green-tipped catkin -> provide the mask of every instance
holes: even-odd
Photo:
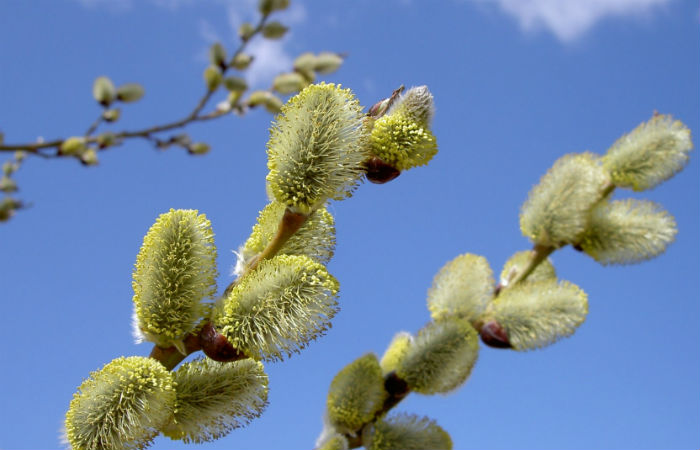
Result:
[[[413,341],[413,336],[407,332],[399,332],[394,337],[385,351],[380,362],[381,369],[385,375],[396,370],[400,363],[407,353]]]
[[[304,72],[313,71],[315,67],[316,63],[316,56],[310,52],[306,52],[301,54],[294,60],[293,65],[294,69]]]
[[[652,202],[635,200],[631,200],[602,202],[593,209],[590,226],[580,244],[584,251],[602,264],[620,264],[640,262],[655,257],[664,252],[666,248],[674,239],[677,232],[675,219],[658,205]]]
[[[173,439],[181,439],[187,443],[191,442],[198,443],[219,439],[229,433],[232,429],[244,426],[260,415],[267,404],[268,388],[268,378],[261,363],[251,359],[247,359],[226,363],[217,362],[204,357],[184,364],[174,374],[177,397],[177,410],[172,421],[162,429],[163,433]]]
[[[422,450],[426,449],[441,450],[452,450],[452,440],[448,433],[433,420],[413,414],[400,413],[391,416],[386,419],[382,419],[365,428],[362,437],[363,446],[369,450],[393,450],[397,449],[410,450]]]
[[[122,85],[117,89],[116,94],[118,100],[126,103],[130,102],[134,102],[140,100],[144,95],[144,89],[140,84],[136,83],[127,83]]]
[[[493,297],[494,289],[493,273],[487,261],[484,257],[472,254],[464,254],[455,258],[442,267],[433,280],[432,286],[428,291],[428,305],[432,318],[436,320],[453,315],[459,315],[466,318],[472,323],[477,320]]]
[[[314,63],[313,70],[320,74],[329,74],[335,72],[340,66],[343,62],[343,57],[335,53],[331,52],[320,52],[315,58]]]
[[[343,435],[339,433],[334,433],[325,437],[325,439],[317,443],[315,450],[349,450],[349,444],[347,438]]]
[[[328,263],[332,257],[336,243],[335,234],[334,217],[322,206],[312,213],[297,232],[289,238],[277,254],[300,255],[306,255],[323,264]],[[271,202],[261,211],[250,236],[241,249],[239,255],[241,260],[237,266],[237,273],[240,274],[250,260],[263,251],[275,235],[286,210],[286,206],[277,202]]]
[[[532,250],[527,250],[518,252],[511,256],[504,265],[500,275],[500,281],[501,287],[506,287],[521,271],[525,269],[533,254]],[[547,258],[538,265],[527,278],[524,282],[530,282],[544,280],[556,279],[556,271],[550,260]]]
[[[688,160],[688,155],[693,146],[689,129],[681,122],[667,115],[655,115],[650,121],[641,124],[631,132],[617,140],[602,159],[603,167],[610,172],[613,183],[617,186],[631,188],[637,191],[649,189],[670,178],[683,168]]]
[[[308,86],[285,105],[273,126],[268,144],[268,190],[275,199],[291,208],[295,212],[307,214],[330,199],[341,200],[350,196],[362,173],[362,164],[367,156],[360,145],[363,136],[361,107],[351,92],[333,84],[322,83]]]
[[[209,52],[209,59],[212,65],[222,67],[226,67],[226,52],[222,44],[217,42],[210,47]]]
[[[412,87],[401,96],[392,106],[387,113],[390,115],[396,113],[403,114],[417,122],[426,126],[430,126],[431,121],[435,111],[434,100],[433,96],[426,85],[416,87]]]
[[[527,350],[544,347],[551,344],[564,337],[571,335],[584,321],[588,311],[587,296],[579,287],[566,281],[557,282],[552,279],[532,282],[520,283],[502,291],[493,304],[493,317],[507,333],[511,346],[516,350]]]
[[[272,39],[280,39],[285,35],[289,28],[277,21],[273,21],[266,24],[262,29],[262,33],[265,38]]]
[[[82,137],[69,137],[61,143],[60,148],[60,155],[78,155],[84,151],[85,151],[86,147],[85,139]]]
[[[220,68],[216,66],[210,65],[205,70],[203,73],[203,77],[206,85],[209,91],[213,91],[217,89],[222,82],[223,78]]]
[[[300,73],[294,72],[286,73],[276,76],[273,81],[273,89],[284,95],[290,94],[298,92],[307,85],[306,81]]]
[[[296,255],[279,255],[270,260],[263,260],[255,270],[241,279],[226,298],[214,321],[221,334],[225,335],[232,345],[255,359],[280,360],[305,347],[309,342],[325,332],[330,325],[330,321],[337,311],[337,295],[339,286],[337,280],[329,274],[323,265],[306,256]]]
[[[384,378],[376,354],[367,354],[357,359],[342,369],[334,378],[331,383],[327,400],[327,413],[330,424],[341,433],[355,434],[367,423],[373,420],[376,413],[380,411],[387,396],[384,386]]]
[[[403,113],[398,112],[393,114],[384,116],[376,120],[370,136],[371,153],[400,171],[427,164],[437,152],[437,143],[435,137],[425,124],[417,121]]]
[[[65,420],[66,438],[73,450],[112,449],[141,449],[147,447],[163,425],[171,418],[175,409],[176,399],[172,374],[160,362],[150,358],[134,356],[117,358],[98,371],[91,373],[89,378],[80,385],[70,404]]]
[[[466,319],[455,317],[448,317],[442,320],[430,323],[421,329],[397,367],[396,372],[399,378],[407,382],[410,389],[423,394],[445,393],[457,388],[467,379],[477,358],[479,345],[476,331]]]
[[[605,187],[608,182],[608,176],[592,153],[570,154],[561,157],[530,192],[526,201],[522,207],[520,217],[520,226],[523,234],[539,245],[555,247],[577,242],[587,226],[591,207],[600,200]]]
[[[96,78],[93,84],[93,96],[95,100],[104,106],[109,106],[114,100],[116,92],[115,87],[111,79],[105,76],[101,76]]]
[[[178,345],[195,327],[208,308],[202,301],[213,296],[216,290],[216,251],[210,222],[195,210],[171,210],[167,213],[160,215],[148,232],[138,255],[133,277],[135,319],[134,332],[143,334],[143,339],[151,341],[162,347]]]

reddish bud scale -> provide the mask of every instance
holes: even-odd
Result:
[[[224,335],[218,333],[211,323],[206,323],[203,327],[199,334],[199,341],[203,352],[211,359],[221,362],[228,362],[242,359],[246,357],[244,354],[231,345]]]
[[[397,178],[401,173],[401,171],[383,161],[377,157],[370,157],[365,163],[366,176],[369,181],[376,184],[383,184]]]
[[[499,323],[495,321],[489,321],[481,327],[480,334],[482,342],[488,346],[495,348],[512,348],[507,333]]]

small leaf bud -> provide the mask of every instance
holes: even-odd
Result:
[[[247,82],[242,77],[231,76],[224,78],[223,82],[226,89],[230,91],[237,91],[241,92],[246,90],[248,87]]]
[[[265,100],[264,106],[267,111],[272,114],[277,114],[281,112],[283,105],[283,101],[276,96],[271,94]]]
[[[21,163],[26,157],[26,152],[22,150],[21,150],[14,152],[14,158],[17,163]],[[2,142],[1,140],[0,143]]]
[[[396,370],[402,360],[413,342],[413,336],[407,332],[399,332],[394,337],[385,351],[380,362],[380,364],[382,371],[385,375]]]
[[[109,106],[114,100],[116,94],[114,84],[107,76],[101,76],[96,78],[93,84],[93,96],[97,102],[104,106]]]
[[[232,91],[228,93],[227,100],[222,104],[225,105],[224,111],[230,111],[233,107],[237,106],[238,102],[240,99],[243,93],[243,91]]]
[[[0,222],[4,222],[8,220],[15,214],[15,210],[23,206],[21,202],[14,199],[6,196],[0,202]]]
[[[195,155],[200,155],[207,154],[210,150],[210,146],[207,144],[203,142],[197,142],[190,144],[187,148],[189,153]]]
[[[16,192],[18,189],[15,181],[8,176],[7,175],[3,175],[0,179],[0,191],[7,193],[9,193]]]
[[[223,362],[227,362],[242,359],[244,355],[233,346],[224,335],[220,334],[211,323],[207,322],[202,328],[199,333],[199,342],[202,347],[202,351],[210,358],[216,361]]]
[[[401,113],[424,125],[429,126],[435,111],[434,100],[432,95],[427,86],[420,86],[411,88],[398,98],[391,107],[388,114]]]
[[[115,144],[116,140],[115,134],[111,132],[105,132],[98,136],[97,137],[97,143],[99,148],[101,149],[109,147]]]
[[[289,0],[259,0],[258,7],[259,10],[262,15],[269,15],[272,11],[282,10],[286,9],[289,5]]]
[[[116,94],[118,100],[126,103],[133,102],[140,100],[144,95],[144,89],[140,84],[136,83],[127,83],[120,86],[117,90]]]
[[[258,90],[251,93],[248,98],[247,105],[251,107],[255,107],[260,105],[264,105],[272,95],[269,91]]]
[[[224,48],[221,43],[217,42],[210,47],[209,52],[209,57],[211,64],[219,67],[223,70],[227,67],[226,60],[226,53]]]
[[[493,348],[512,348],[505,329],[497,322],[492,320],[484,324],[481,329],[480,332],[481,339],[484,344]]]
[[[285,26],[281,23],[276,21],[274,21],[265,25],[262,30],[262,33],[265,38],[272,39],[280,39],[285,35],[289,28]]]
[[[376,156],[371,156],[364,164],[367,179],[371,182],[377,184],[384,184],[398,177],[402,172]]]
[[[244,41],[246,41],[251,38],[255,31],[255,29],[253,25],[247,22],[241,25],[238,29],[238,34],[240,38]]]
[[[315,72],[313,70],[307,69],[303,69],[295,68],[295,72],[299,73],[303,78],[306,81],[305,85],[307,85],[314,82],[316,78]]]
[[[533,255],[533,250],[527,250],[516,253],[509,258],[502,269],[499,282],[501,288],[507,287],[510,283],[528,264]],[[556,279],[556,272],[554,267],[549,259],[546,259],[540,263],[536,267],[524,282],[531,282],[543,280]]]
[[[305,52],[298,56],[294,61],[293,66],[295,70],[310,71],[308,70],[314,71],[316,64],[316,57],[313,53],[309,52]]]
[[[254,58],[250,55],[245,53],[237,53],[232,60],[230,66],[238,70],[244,70],[250,65]]]
[[[287,73],[276,76],[273,82],[273,89],[284,95],[290,94],[298,92],[306,86],[306,81],[302,75],[296,72],[290,72],[292,73]]]
[[[84,138],[80,137],[71,137],[65,140],[64,140],[59,149],[59,154],[69,156],[72,155],[77,155],[83,152],[86,147]]]
[[[215,66],[208,66],[205,70],[203,76],[207,87],[209,91],[213,91],[218,88],[222,81],[222,76],[221,72],[219,68]]]
[[[88,148],[80,154],[80,160],[84,165],[89,166],[97,165],[99,163],[96,151],[94,148]]]
[[[18,165],[17,164],[12,162],[13,161],[7,161],[3,163],[2,167],[2,171],[4,175],[8,175],[8,176],[12,174],[18,169]]]
[[[322,52],[316,56],[314,67],[315,71],[321,74],[329,74],[335,72],[339,68],[343,61],[343,57],[335,53],[329,52]]]
[[[103,111],[102,115],[103,119],[107,122],[113,122],[117,121],[120,117],[120,109],[118,108],[111,108],[113,109],[108,109],[104,111]]]

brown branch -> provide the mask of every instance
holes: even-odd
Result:
[[[220,111],[216,110],[206,114],[200,114],[216,91],[207,89],[206,93],[202,96],[191,112],[185,117],[175,121],[134,131],[125,131],[114,133],[115,139],[142,138],[149,138],[153,134],[183,127],[193,122],[211,120],[226,115],[230,111]],[[0,144],[0,152],[7,152],[19,150],[23,150],[31,154],[49,158],[62,156],[57,151],[66,139],[55,139],[50,141],[18,144]],[[251,34],[248,38],[243,40],[233,54],[233,58],[243,52],[252,38],[260,32],[266,23],[268,15],[263,15]],[[90,126],[85,134],[85,143],[97,143],[98,137],[91,135],[103,120],[103,116],[101,116]],[[57,152],[50,154],[44,153],[40,151],[54,148]],[[229,67],[228,65],[222,68],[223,75]]]

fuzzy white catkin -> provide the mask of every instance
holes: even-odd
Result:
[[[494,286],[493,274],[488,262],[484,257],[472,254],[463,254],[453,259],[443,266],[434,278],[432,285],[428,292],[427,303],[433,319],[438,319],[452,315],[459,315],[466,318],[471,322],[476,321],[483,312],[493,296]]]
[[[558,248],[564,244],[576,243],[586,228],[591,208],[601,199],[605,187],[609,181],[607,173],[602,168],[596,157],[590,153],[568,154],[559,159],[530,192],[521,210],[520,223],[522,233],[536,244]]]
[[[647,122],[641,124],[632,131],[617,140],[602,159],[604,168],[611,174],[612,181],[616,186],[630,188],[636,191],[649,189],[670,178],[684,167],[688,161],[690,152],[693,147],[690,131],[683,123],[677,120],[673,120],[671,116],[658,114]]]
[[[571,283],[564,281],[558,283],[553,279],[524,283],[520,283],[502,291],[493,303],[492,317],[505,329],[510,343],[515,350],[526,350],[544,347],[551,344],[564,337],[571,335],[584,321],[588,311],[587,296],[579,287]]]
[[[466,381],[477,358],[479,346],[476,331],[465,318],[449,317],[444,319],[430,323],[420,330],[400,361],[396,370],[398,377],[406,381],[411,390],[424,394],[446,393],[457,388]]]
[[[672,216],[658,205],[652,202],[629,199],[622,201],[603,202],[592,211],[590,226],[583,238],[581,244],[583,250],[601,264],[616,264],[635,263],[650,259],[664,252],[667,247],[674,239],[677,232],[676,223]]]

